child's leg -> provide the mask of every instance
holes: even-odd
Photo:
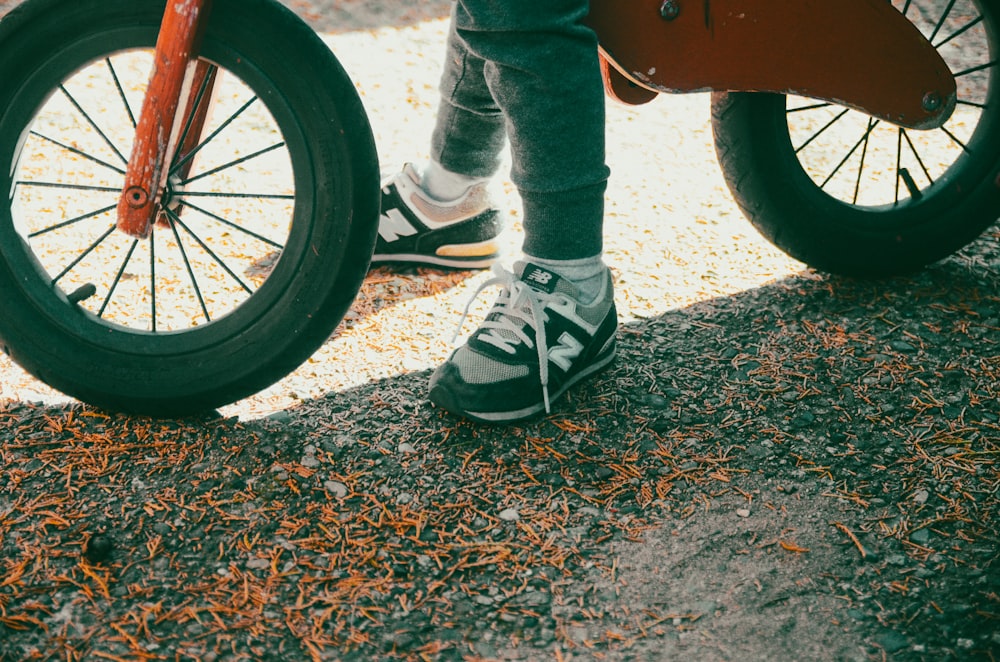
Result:
[[[590,7],[587,0],[459,0],[454,17],[455,39],[470,61],[483,61],[485,85],[502,114],[511,145],[513,164],[512,177],[523,198],[526,260],[517,264],[513,273],[501,271],[497,280],[504,288],[484,323],[430,378],[430,399],[438,406],[481,422],[510,422],[550,410],[550,403],[572,386],[609,365],[614,357],[617,325],[611,276],[602,260],[604,196],[608,174],[605,158],[604,94],[594,33],[580,23]],[[451,135],[463,136],[463,122],[477,116],[461,93],[446,103],[458,123],[440,125],[438,158],[472,172],[458,159],[470,146],[464,138],[453,143]]]
[[[467,174],[487,174],[488,167],[472,173],[468,155],[484,164],[501,139],[500,119],[491,108],[491,98],[502,113],[511,145],[513,165],[511,175],[524,200],[525,253],[547,259],[579,259],[600,255],[603,246],[602,233],[606,184],[604,92],[600,74],[596,35],[580,22],[590,9],[588,0],[504,0],[460,0],[453,19],[457,49],[463,59],[448,61],[453,73],[464,74],[444,105],[456,109],[445,125],[439,122],[436,136],[442,143],[439,158],[449,169],[463,168]],[[474,142],[482,137],[482,128],[487,118],[493,128],[488,139],[480,142],[484,152],[476,152]],[[484,66],[485,91],[481,86],[478,67]],[[473,126],[472,139],[464,137],[465,126]]]
[[[457,24],[466,21],[463,6],[459,2],[453,10],[443,71],[440,83],[440,104],[431,140],[431,155],[432,163],[471,179],[492,177],[498,171],[500,154],[506,141],[506,124],[503,114],[494,99],[485,78],[486,62],[472,52],[457,34]]]

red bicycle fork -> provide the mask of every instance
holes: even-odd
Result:
[[[196,148],[206,121],[208,104],[198,102],[211,94],[215,78],[215,67],[197,58],[201,37],[212,0],[168,0],[157,41],[152,74],[135,132],[135,138],[118,207],[117,229],[130,236],[147,239],[160,214],[162,198],[169,185],[170,165],[179,149],[182,158]],[[183,179],[192,165],[189,158],[176,175]]]

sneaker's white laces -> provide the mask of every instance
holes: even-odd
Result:
[[[544,311],[546,304],[551,300],[558,300],[559,296],[537,291],[520,280],[511,272],[499,265],[494,265],[493,269],[495,276],[482,283],[473,294],[465,308],[455,335],[456,339],[469,313],[472,304],[483,291],[495,285],[500,285],[502,290],[486,319],[479,328],[489,330],[480,336],[480,340],[488,343],[510,354],[515,354],[517,344],[524,343],[530,348],[534,344],[538,355],[540,379],[546,414],[551,413],[548,385],[549,381],[549,350],[545,327],[546,315]],[[534,343],[524,331],[526,324],[536,331]]]

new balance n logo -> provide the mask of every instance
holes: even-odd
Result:
[[[386,243],[395,241],[402,237],[407,237],[416,234],[418,231],[404,215],[399,209],[393,208],[380,216],[378,233]]]
[[[559,337],[557,346],[550,347],[548,355],[549,360],[564,371],[569,372],[572,366],[573,361],[579,357],[585,347],[580,342],[568,332],[565,332]]]

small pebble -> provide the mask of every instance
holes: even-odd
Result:
[[[511,522],[518,521],[520,517],[519,511],[513,508],[503,509],[499,514],[500,519],[504,521]]]
[[[749,509],[742,508],[736,510],[736,515],[742,518],[746,518],[750,517],[751,513]]]
[[[269,568],[272,563],[267,559],[255,557],[248,560],[246,564],[248,568],[253,569],[259,570],[263,570]]]
[[[110,537],[104,534],[96,534],[89,539],[86,544],[84,550],[84,554],[88,561],[95,563],[100,563],[109,559],[113,549],[113,543]]]
[[[329,480],[329,481],[324,482],[324,488],[333,496],[340,499],[345,498],[349,491],[348,486],[340,481]]]

